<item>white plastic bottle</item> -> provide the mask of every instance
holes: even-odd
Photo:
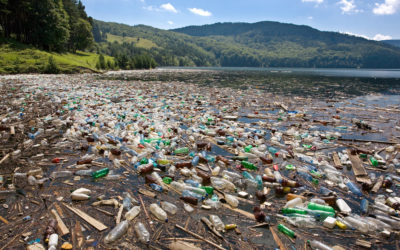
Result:
[[[55,250],[57,249],[58,241],[58,234],[51,234],[49,238],[48,246],[49,246],[48,250]]]
[[[336,200],[336,204],[339,208],[341,212],[348,215],[350,214],[352,210],[351,209],[348,205],[343,199],[340,198]]]

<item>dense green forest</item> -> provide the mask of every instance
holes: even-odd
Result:
[[[49,73],[66,72],[77,72],[81,66],[93,71],[93,55],[81,51],[97,51],[98,46],[94,40],[97,34],[93,19],[86,14],[85,7],[81,1],[73,0],[0,0],[0,60],[0,73],[37,72]],[[133,54],[120,60],[115,60],[100,54],[94,66],[98,69],[115,69],[120,68],[127,69],[156,67],[155,61],[146,54]],[[57,68],[57,62],[61,62],[62,67]],[[62,60],[63,56],[70,60]],[[74,70],[69,66],[75,66]],[[44,62],[49,62],[46,66]]]
[[[210,25],[192,26],[168,31],[142,25],[132,26],[94,20],[95,25],[98,32],[97,36],[100,43],[100,51],[109,55],[116,56],[121,49],[126,54],[145,53],[154,58],[158,65],[167,66],[231,66],[236,67],[240,66],[255,67],[298,67],[359,68],[400,68],[400,50],[390,45],[383,43],[336,32],[323,32],[307,26],[265,21],[256,23],[218,23]],[[140,44],[143,40],[154,45],[149,48]],[[117,35],[120,39],[114,39]],[[113,39],[109,39],[111,35]]]

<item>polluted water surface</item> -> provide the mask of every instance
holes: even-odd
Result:
[[[0,105],[0,213],[0,249],[278,249],[396,249],[399,237],[400,181],[400,101],[396,79],[381,79],[384,84],[377,86],[378,79],[291,75],[284,72],[255,73],[253,78],[236,71],[227,72],[191,70],[162,69],[151,71],[117,72],[105,74],[63,75],[29,75],[1,76],[0,81],[1,100]],[[367,85],[356,91],[355,82]]]

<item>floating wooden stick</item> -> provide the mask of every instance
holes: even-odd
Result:
[[[286,249],[280,238],[278,236],[275,231],[271,226],[270,229],[270,230],[275,241],[278,246],[279,246],[280,250],[286,250]]]
[[[119,224],[120,223],[123,210],[123,206],[121,203],[116,219],[116,224]]]
[[[0,161],[0,165],[1,164],[7,160],[9,158],[10,154],[9,152],[8,154],[3,157]]]
[[[236,212],[237,212],[251,219],[255,219],[255,218],[253,214],[243,210],[237,208],[233,208],[229,205],[227,204],[222,204],[224,207]]]
[[[188,230],[187,230],[179,225],[177,224],[175,224],[175,228],[176,227],[189,234],[197,238],[202,240],[207,243],[219,249],[225,250],[226,249],[213,242],[208,240],[201,236]]]
[[[0,215],[0,220],[6,224],[10,224],[9,223],[6,219],[1,216]]]
[[[52,209],[51,212],[57,221],[57,226],[61,236],[68,234],[70,232],[55,209]]]
[[[74,213],[80,217],[88,223],[94,227],[99,231],[102,231],[108,228],[108,227],[104,225],[104,224],[90,216],[84,212],[76,208],[70,206],[66,204],[63,204],[64,206]]]

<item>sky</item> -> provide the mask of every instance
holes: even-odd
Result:
[[[132,25],[143,24],[163,29],[170,29],[193,25],[211,24],[218,22],[242,22],[275,21],[309,26],[324,31],[333,31],[355,35],[375,40],[394,39],[400,39],[400,0],[82,0],[88,14],[97,20],[117,22]]]

